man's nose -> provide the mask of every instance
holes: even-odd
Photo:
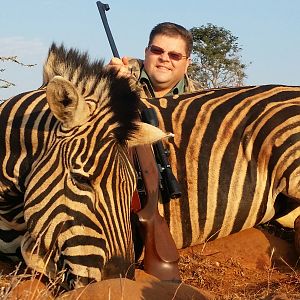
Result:
[[[166,51],[160,55],[159,58],[164,61],[169,61],[170,59],[168,54]]]

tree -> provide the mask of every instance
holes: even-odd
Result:
[[[245,78],[247,77],[245,71],[246,65],[241,62],[241,57],[239,53],[242,49],[237,42],[238,38],[232,35],[230,31],[209,23],[206,26],[194,27],[190,30],[193,36],[194,44],[192,54],[192,63],[189,69],[189,74],[191,78],[199,82],[202,88],[214,88],[234,86],[242,86]]]
[[[0,62],[13,62],[22,66],[28,67],[32,67],[36,65],[34,64],[25,64],[21,62],[17,59],[17,56],[12,56],[6,57],[0,56]],[[15,84],[11,82],[4,79],[0,78],[0,88],[8,88],[12,86],[15,86]],[[2,68],[1,67],[0,72],[4,72],[5,70],[6,69]]]

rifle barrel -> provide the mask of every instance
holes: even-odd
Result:
[[[106,17],[105,11],[108,11],[110,8],[108,4],[105,4],[100,1],[97,1],[96,3],[98,8],[106,34],[112,51],[114,57],[120,58],[120,56],[119,54],[115,43]]]

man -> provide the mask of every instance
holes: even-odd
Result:
[[[191,92],[200,88],[197,84],[188,78],[187,73],[188,66],[191,62],[190,56],[192,51],[193,42],[191,33],[183,27],[177,24],[169,22],[164,22],[155,26],[150,33],[148,45],[145,50],[145,56],[144,60],[136,59],[128,59],[126,56],[121,59],[117,58],[112,58],[108,66],[117,69],[119,76],[131,76],[136,80],[139,87],[141,87],[141,97],[162,97],[166,95],[179,94],[186,92]]]

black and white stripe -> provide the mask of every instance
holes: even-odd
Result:
[[[268,85],[219,89],[199,92],[161,99],[142,100],[145,105],[156,110],[160,123],[160,128],[175,133],[175,138],[166,144],[169,149],[172,168],[181,185],[182,197],[178,200],[166,201],[160,208],[167,220],[178,248],[184,247],[231,234],[269,220],[275,216],[276,203],[282,194],[295,201],[295,207],[299,206],[300,194],[299,182],[300,158],[300,87]],[[287,222],[293,226],[294,219]]]

